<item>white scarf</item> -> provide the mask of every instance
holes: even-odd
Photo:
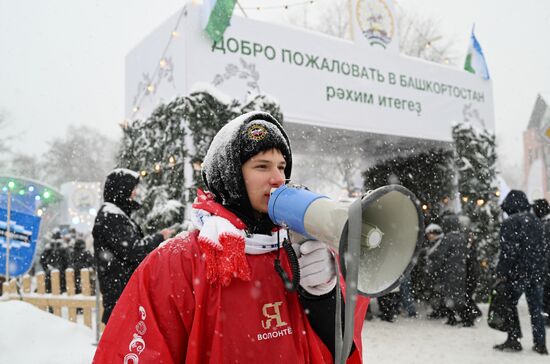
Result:
[[[281,243],[287,236],[287,231],[281,229],[278,234],[275,232],[270,235],[260,234],[253,234],[248,237],[245,230],[238,229],[226,219],[218,216],[212,215],[207,211],[199,209],[193,209],[192,221],[196,228],[200,230],[199,237],[204,238],[221,251],[223,248],[219,241],[219,236],[223,234],[229,234],[245,238],[245,254],[256,255],[264,254],[269,252],[276,251],[278,246],[277,241],[279,237]]]

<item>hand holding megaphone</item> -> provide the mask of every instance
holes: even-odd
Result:
[[[309,293],[315,296],[320,296],[328,293],[332,291],[336,285],[337,281],[334,257],[325,243],[315,240],[308,240],[299,245],[299,257],[298,259],[300,271],[300,286]]]
[[[413,266],[413,259],[417,253],[422,237],[423,221],[416,197],[408,189],[398,185],[388,185],[370,192],[361,198],[358,232],[360,244],[358,266],[358,290],[361,295],[380,296],[390,291],[399,285],[402,278]],[[340,267],[345,275],[349,258],[348,234],[350,215],[349,208],[351,203],[337,202],[299,186],[284,185],[272,191],[268,206],[268,213],[274,223],[296,232],[308,238],[326,242],[339,251]]]

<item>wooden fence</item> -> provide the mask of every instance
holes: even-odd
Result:
[[[67,308],[68,312],[68,319],[73,322],[77,322],[77,309],[82,310],[83,322],[86,326],[92,328],[92,315],[93,311],[96,307],[96,297],[92,287],[91,273],[89,269],[82,269],[80,272],[80,279],[81,293],[76,294],[75,275],[74,269],[70,268],[65,271],[66,287],[66,292],[61,292],[60,270],[52,270],[51,275],[51,293],[46,293],[46,277],[44,272],[40,272],[36,274],[36,291],[31,293],[31,285],[32,277],[28,275],[23,276],[19,288],[17,279],[11,279],[10,282],[4,282],[2,293],[0,300],[21,300],[32,304],[43,310],[52,312],[57,316],[62,317],[62,308]],[[99,317],[102,315],[103,307],[100,299],[99,306],[100,310]],[[99,332],[103,331],[104,326],[102,323],[99,328]]]

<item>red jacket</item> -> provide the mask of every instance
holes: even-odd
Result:
[[[204,248],[197,240],[198,230],[183,238],[174,238],[151,253],[134,273],[117,304],[99,343],[93,363],[294,363],[332,363],[333,359],[329,351],[312,329],[295,293],[287,292],[281,279],[275,272],[273,264],[276,254],[246,255],[251,280],[234,279],[227,285],[208,282]],[[361,329],[368,301],[359,299],[356,311],[355,344],[357,349],[347,363],[361,363]],[[285,271],[290,272],[286,254],[281,254],[281,261]]]

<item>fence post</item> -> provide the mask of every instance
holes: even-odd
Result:
[[[83,268],[85,269],[81,269],[81,278],[82,292],[83,296],[91,296],[91,292],[90,273],[89,269]],[[84,307],[83,310],[84,324],[92,329],[92,307]]]
[[[45,273],[46,272],[42,271],[36,274],[37,284],[37,294],[41,295],[41,296],[45,295],[46,290],[45,277]],[[47,305],[45,304],[41,304],[37,306],[43,310],[47,310]]]
[[[25,274],[23,277],[23,284],[22,282],[23,289],[23,293],[27,294],[31,292],[31,277],[29,274]]]
[[[74,269],[70,268],[69,268],[65,270],[67,296],[74,296],[76,291],[75,288],[75,274]],[[76,322],[77,318],[77,310],[76,306],[68,305],[68,317],[70,321],[75,322]]]
[[[58,296],[61,294],[60,279],[60,271],[56,269],[55,269],[51,271],[51,285],[52,295],[54,296]],[[53,310],[53,313],[57,316],[61,317],[61,307],[58,305],[54,303],[52,306]]]
[[[16,293],[17,293],[17,282],[16,278],[12,278],[9,283],[9,292],[13,294]]]

